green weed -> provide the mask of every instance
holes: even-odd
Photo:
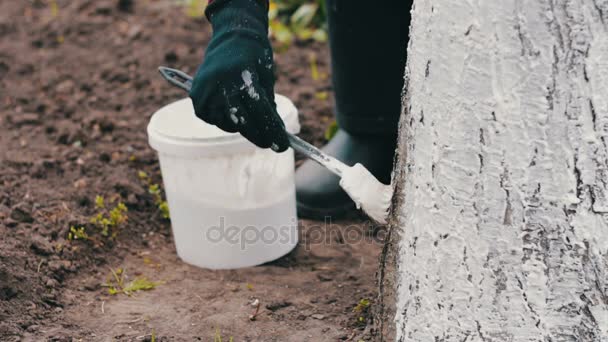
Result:
[[[126,271],[121,268],[115,269],[117,270],[110,269],[110,274],[106,282],[102,286],[108,287],[108,293],[111,295],[115,295],[121,293],[130,296],[134,293],[141,291],[147,291],[155,289],[157,286],[162,284],[164,282],[156,282],[148,280],[146,277],[137,277],[133,280],[127,283],[125,281],[125,277]]]
[[[149,280],[145,277],[135,279],[129,283],[122,289],[125,294],[130,295],[133,293],[140,291],[146,291],[154,289],[163,282],[154,282]]]
[[[366,310],[371,304],[371,302],[367,299],[361,299],[358,304],[357,304],[353,310],[355,312],[362,312]]]
[[[71,226],[68,235],[68,239],[69,241],[78,240],[89,240],[90,238],[86,232],[86,231],[85,227],[77,227]]]
[[[59,13],[59,8],[58,4],[56,0],[51,0],[49,5],[50,7],[51,16],[54,18],[58,17]]]
[[[138,176],[140,179],[148,189],[148,192],[153,196],[154,202],[157,206],[157,207],[163,219],[170,219],[170,215],[168,203],[163,199],[162,195],[162,191],[160,185],[153,182],[151,178],[143,171],[139,171]]]
[[[315,81],[323,80],[327,79],[328,75],[327,73],[319,71],[319,69],[317,61],[317,57],[315,53],[311,53],[309,57],[310,68],[311,72],[311,78]]]
[[[120,232],[120,230],[128,218],[127,214],[128,210],[124,203],[114,200],[107,201],[103,196],[97,195],[94,201],[98,212],[89,219],[90,226],[83,225],[71,226],[67,235],[67,240],[71,242],[76,241],[88,241],[96,245],[100,246],[104,245],[103,239],[115,239]],[[98,234],[102,236],[103,238],[99,238]]]
[[[314,95],[317,100],[324,101],[328,100],[329,96],[329,92],[325,91],[319,91],[314,94]]]
[[[359,325],[365,325],[366,323],[366,317],[368,313],[371,304],[370,300],[366,299],[361,299],[358,303],[353,309],[353,313],[354,312],[358,314],[357,321],[356,323]]]
[[[184,0],[186,8],[186,15],[192,18],[199,18],[204,16],[204,13],[208,0]]]
[[[102,236],[111,238],[112,239],[116,238],[119,232],[119,228],[126,222],[128,218],[127,214],[128,210],[126,206],[120,201],[113,207],[109,207],[106,205],[106,201],[103,196],[98,195],[95,199],[95,207],[100,211],[89,220],[94,225],[99,229]]]
[[[222,339],[221,334],[218,327],[216,329],[214,337],[214,341],[212,342],[222,342]],[[233,342],[233,337],[230,337],[228,342]]]

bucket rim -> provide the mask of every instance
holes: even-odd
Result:
[[[158,152],[163,153],[181,156],[191,157],[200,155],[219,154],[219,155],[232,152],[237,152],[250,151],[259,148],[238,133],[225,133],[219,136],[203,137],[181,137],[163,133],[157,126],[156,121],[160,115],[170,107],[185,101],[191,101],[186,97],[170,103],[162,107],[153,114],[147,126],[148,139],[150,146]],[[282,118],[285,122],[286,130],[295,134],[299,133],[300,127],[297,108],[289,98],[279,94],[275,94],[275,99]],[[279,102],[281,106],[279,109]]]

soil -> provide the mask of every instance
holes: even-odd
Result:
[[[170,222],[161,216],[154,199],[137,175],[142,170],[160,185],[160,172],[155,152],[148,147],[145,127],[154,110],[185,95],[166,84],[155,70],[162,64],[194,73],[211,33],[206,19],[187,16],[183,8],[168,0],[0,1],[0,341],[215,341],[219,336],[226,341],[304,341],[371,340],[370,306],[358,305],[362,299],[375,299],[374,277],[380,248],[371,226],[355,213],[348,219],[330,223],[300,220],[302,242],[293,253],[271,264],[241,270],[213,271],[190,266],[178,260],[173,245]],[[276,56],[278,71],[277,91],[291,98],[300,110],[303,137],[319,146],[325,143],[324,132],[333,119],[327,44],[298,43]],[[115,238],[104,237],[89,219],[99,211],[95,206],[95,195],[126,203],[129,221],[120,225]],[[121,267],[126,281],[141,277],[163,282],[150,291],[111,295],[103,285]],[[71,226],[86,228],[92,240],[68,240]],[[314,81],[310,65],[311,55],[315,55],[321,77]],[[332,233],[319,242],[319,234],[330,225]],[[251,304],[259,301],[259,313],[250,318],[256,310]],[[318,92],[330,92],[325,100]]]

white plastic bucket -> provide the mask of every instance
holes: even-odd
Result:
[[[230,269],[257,265],[274,260],[290,252],[298,243],[294,172],[294,153],[291,149],[279,154],[267,149],[260,149],[238,134],[227,133],[214,126],[206,124],[195,116],[191,100],[187,98],[163,107],[153,115],[147,129],[150,144],[158,153],[164,185],[168,201],[174,238],[178,255],[183,261],[200,267],[214,269]],[[284,96],[276,95],[277,109],[290,132],[297,133],[300,129],[297,110],[291,101]]]

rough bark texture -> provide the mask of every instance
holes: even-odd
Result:
[[[608,0],[512,0],[488,1],[416,0],[414,4],[398,159],[393,183],[397,185],[390,237],[380,274],[381,296],[380,329],[385,340],[412,341],[608,341]]]

